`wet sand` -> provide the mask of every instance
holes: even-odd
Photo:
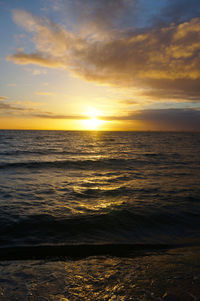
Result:
[[[36,301],[49,300],[119,300],[144,300],[171,301],[176,300],[185,301],[200,300],[200,247],[191,247],[189,248],[182,248],[172,249],[165,251],[149,251],[145,255],[126,258],[98,256],[94,256],[79,260],[62,260],[58,259],[52,260],[36,260],[0,261],[0,300],[4,301],[21,300],[32,300]]]

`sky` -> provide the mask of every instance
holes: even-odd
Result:
[[[0,129],[80,130],[154,131],[200,131],[200,0],[59,0],[0,0]]]

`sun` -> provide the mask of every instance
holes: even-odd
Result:
[[[105,121],[98,118],[99,114],[100,115],[102,114],[95,108],[89,107],[85,114],[87,117],[87,119],[84,119],[83,122],[83,126],[85,130],[99,130],[101,126],[102,125],[106,122]]]
[[[87,129],[90,130],[98,130],[100,126],[104,123],[104,121],[97,119],[99,118],[93,117],[87,120],[84,120],[84,124]]]

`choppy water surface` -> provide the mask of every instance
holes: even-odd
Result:
[[[121,132],[85,132],[39,131],[0,131],[0,238],[1,246],[14,247],[18,246],[96,243],[134,243],[138,244],[179,243],[187,244],[199,241],[200,221],[200,133],[147,133]]]

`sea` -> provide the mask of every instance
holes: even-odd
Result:
[[[124,265],[124,278],[129,274],[130,262],[125,264],[124,257],[131,261],[131,251],[142,254],[145,250],[157,251],[165,248],[198,246],[200,242],[200,133],[168,132],[113,132],[91,131],[42,131],[20,130],[0,130],[0,260],[2,265],[1,276],[3,280],[2,294],[0,300],[65,300],[144,300],[130,297],[125,288],[124,295],[115,294],[115,299],[110,295],[112,290],[104,290],[105,295],[98,295],[98,290],[102,292],[98,279],[104,276],[98,272],[91,289],[81,295],[75,291],[77,282],[69,287],[69,266],[75,270],[84,264],[85,278],[88,274],[88,261],[94,268],[94,260],[100,270],[98,260],[104,258],[101,268],[101,273],[107,269],[111,259],[115,258],[115,268]],[[62,270],[64,262],[68,265],[68,289],[59,291],[60,284],[48,290],[52,292],[51,298],[46,296],[44,287],[37,292],[38,299],[32,296],[37,284],[32,280],[44,276],[38,283],[49,283],[46,267],[47,261],[51,266],[51,277],[58,267],[57,263],[53,270],[51,260],[58,261]],[[31,280],[24,271],[35,265],[37,261],[38,268]],[[81,285],[87,290],[82,278],[77,278]],[[29,281],[28,288],[23,284]],[[44,263],[45,271],[40,269]],[[123,260],[119,265],[116,260]],[[79,276],[83,277],[83,270]],[[64,270],[60,279],[64,277]],[[76,278],[78,272],[72,277]]]

